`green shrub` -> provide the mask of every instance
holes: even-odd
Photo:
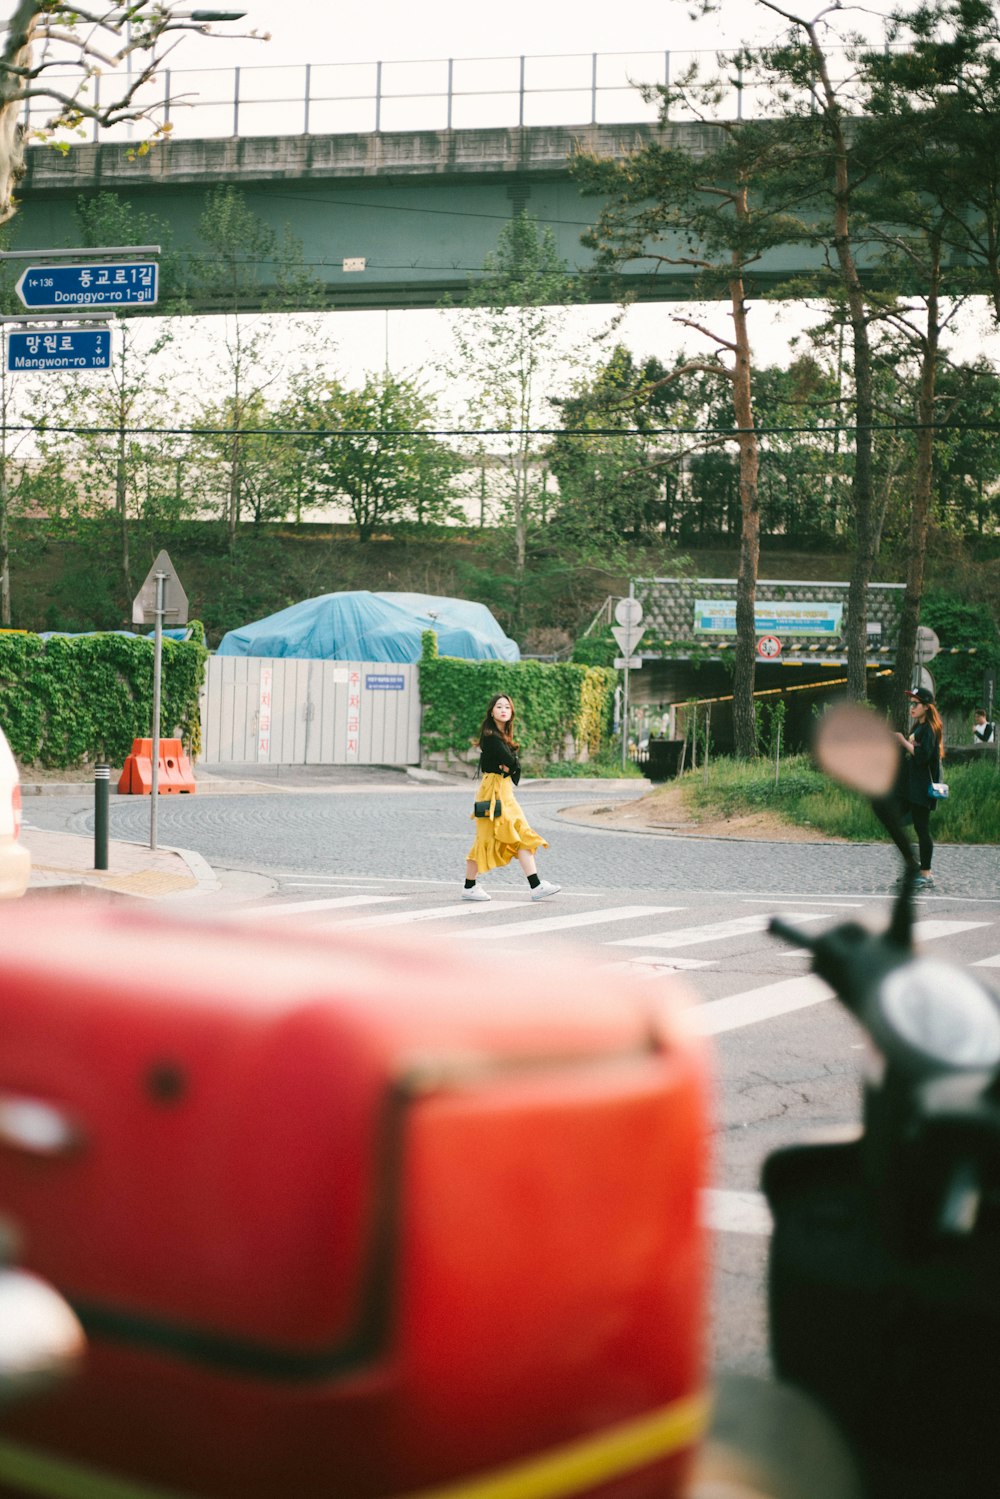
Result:
[[[517,736],[523,761],[541,763],[563,759],[567,734],[572,736],[578,753],[585,748],[589,757],[597,757],[610,736],[616,673],[612,670],[562,663],[484,661],[474,662],[438,656],[436,633],[427,630],[423,637],[423,654],[420,667],[420,694],[423,711],[421,741],[424,752],[465,755],[476,742],[488,701],[497,693],[509,693],[515,703]]]
[[[43,639],[33,633],[0,634],[0,724],[20,762],[62,768],[102,759],[115,766],[123,764],[135,737],[149,737],[152,727],[153,641],[113,633]],[[202,628],[197,624],[189,642],[164,641],[161,692],[161,734],[181,738],[193,755],[200,747],[199,695],[207,655]]]

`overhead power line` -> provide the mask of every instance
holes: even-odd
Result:
[[[923,431],[1000,433],[1000,423],[970,422],[925,423],[898,421],[871,425],[837,424],[814,426],[777,425],[742,428],[710,426],[680,426],[649,428],[620,428],[539,427],[507,428],[468,427],[311,428],[279,427],[66,425],[51,423],[5,423],[4,430],[9,433],[34,432],[38,434],[88,435],[167,436],[248,436],[302,438],[344,437],[509,437],[624,438],[628,437],[711,436],[735,439],[745,435],[807,434],[814,437],[865,431],[899,434]]]

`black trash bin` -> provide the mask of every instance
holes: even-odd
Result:
[[[651,738],[649,742],[646,769],[646,776],[653,781],[663,781],[678,776],[685,739]]]

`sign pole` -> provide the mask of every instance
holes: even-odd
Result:
[[[628,597],[620,599],[614,609],[617,625],[611,627],[613,636],[623,652],[623,657],[616,659],[614,663],[615,667],[623,670],[623,686],[621,732],[622,740],[622,771],[626,770],[628,750],[630,669],[632,664],[632,653],[643,633],[640,627],[643,614],[641,605],[631,592]],[[635,665],[640,666],[642,661],[636,660]]]
[[[622,731],[622,768],[623,774],[627,767],[628,736],[629,722],[629,685],[630,671],[627,663],[630,652],[630,648],[626,652],[626,666],[624,672]]]
[[[153,712],[152,721],[150,836],[150,849],[155,850],[157,846],[158,774],[160,738],[161,694],[162,633],[165,610],[165,590],[166,574],[158,570],[155,576],[156,584],[154,639]]]

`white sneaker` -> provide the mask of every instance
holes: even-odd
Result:
[[[538,886],[531,890],[531,900],[536,901],[555,895],[560,892],[561,887],[557,884],[542,880]]]
[[[470,888],[462,890],[461,895],[462,900],[473,902],[488,902],[492,899],[489,893],[475,885]]]

